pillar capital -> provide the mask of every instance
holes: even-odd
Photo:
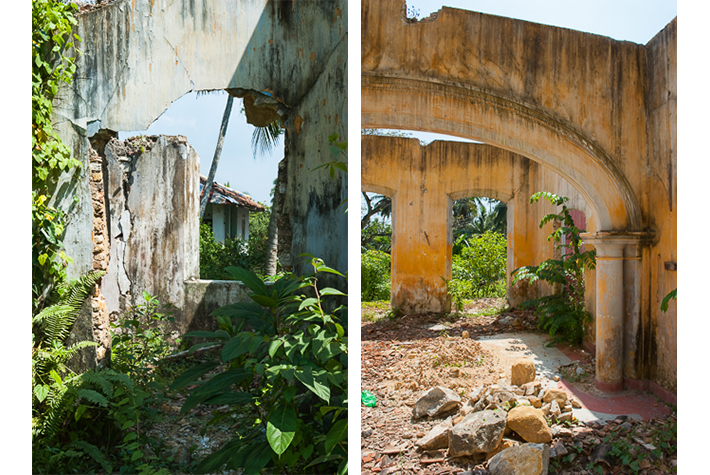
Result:
[[[639,257],[641,248],[650,244],[654,235],[648,232],[610,231],[600,231],[596,233],[582,233],[580,236],[584,243],[594,245],[599,257],[619,258],[628,257]]]

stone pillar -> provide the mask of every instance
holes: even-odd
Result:
[[[636,341],[635,335],[638,330],[639,314],[639,306],[634,300],[639,291],[640,279],[637,262],[640,246],[648,235],[644,233],[620,232],[602,232],[596,234],[588,233],[582,234],[583,242],[594,245],[597,253],[596,260],[596,387],[605,392],[618,392],[624,389],[624,377],[634,357]]]

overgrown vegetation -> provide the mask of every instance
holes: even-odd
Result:
[[[164,326],[165,322],[175,322],[172,316],[174,312],[172,304],[161,305],[158,299],[147,292],[143,292],[144,303],[135,306],[117,321],[110,324],[112,329],[111,362],[113,368],[128,375],[144,387],[153,382],[155,377],[153,369],[159,364],[160,360],[171,353],[174,345],[169,344],[165,334]]]
[[[391,259],[388,253],[376,250],[367,250],[361,256],[361,295],[362,301],[369,302],[386,300],[390,300],[391,284],[390,273],[391,263]]]
[[[562,255],[561,259],[548,259],[536,266],[524,266],[513,271],[512,285],[526,280],[530,285],[539,280],[560,285],[561,291],[555,294],[524,302],[521,307],[534,307],[539,318],[539,327],[549,332],[552,339],[551,344],[563,341],[578,345],[583,340],[585,324],[592,320],[584,305],[584,268],[594,268],[596,262],[595,251],[581,251],[580,229],[576,227],[566,204],[569,199],[547,192],[537,192],[530,198],[532,204],[543,198],[562,209],[557,213],[550,213],[542,218],[540,228],[550,222],[556,221],[561,224],[548,237],[548,241],[554,240]],[[566,236],[567,244],[561,244],[562,236]]]
[[[56,0],[33,0],[32,5],[32,167],[32,293],[34,314],[52,303],[59,295],[57,291],[66,279],[65,267],[71,260],[64,252],[62,241],[65,221],[64,213],[49,204],[61,173],[80,166],[80,162],[72,157],[69,149],[54,130],[52,122],[52,102],[57,94],[61,83],[70,84],[75,70],[74,56],[69,54],[74,48],[74,41],[80,41],[79,37],[72,34],[72,28],[76,23],[73,13],[77,10],[77,5]]]
[[[471,299],[489,297],[504,297],[506,293],[506,238],[500,233],[487,231],[482,234],[472,236],[467,239],[462,235],[457,241],[455,247],[460,249],[459,253],[453,255],[452,272],[452,279],[447,282],[447,288],[452,298],[452,302],[458,311],[463,311],[464,299]]]
[[[233,439],[201,462],[196,471],[200,473],[214,472],[225,466],[229,469],[244,469],[244,474],[254,474],[266,467],[275,467],[280,473],[347,473],[347,336],[336,315],[347,316],[345,307],[337,307],[331,314],[324,310],[323,297],[345,296],[334,288],[317,288],[318,276],[327,273],[341,275],[318,259],[311,258],[314,274],[305,277],[282,276],[269,287],[256,275],[248,270],[231,267],[227,271],[250,288],[253,302],[228,305],[213,312],[221,328],[214,332],[190,332],[185,337],[207,338],[212,341],[194,345],[193,349],[217,343],[222,347],[220,358],[191,368],[174,382],[171,389],[175,390],[197,384],[181,409],[184,414],[198,405],[229,405],[231,409],[215,417],[222,419],[251,406],[252,424],[237,431]],[[202,376],[216,369],[217,373],[198,381]]]
[[[249,220],[249,237],[248,241],[238,238],[228,238],[222,243],[215,240],[210,225],[201,223],[200,230],[200,278],[204,279],[227,280],[233,280],[233,276],[224,270],[229,266],[236,266],[248,269],[260,276],[264,276],[265,270],[267,250],[269,220],[271,211],[269,207],[265,207],[266,211],[258,213],[250,213]]]
[[[151,463],[156,457],[143,452],[140,448],[146,444],[145,421],[154,416],[147,404],[150,395],[142,389],[127,375],[112,369],[93,370],[77,373],[67,365],[84,348],[96,346],[95,342],[81,341],[68,346],[66,340],[85,300],[104,272],[93,272],[76,282],[63,284],[64,296],[58,303],[46,308],[33,319],[33,357],[32,361],[33,409],[32,425],[33,440],[32,461],[33,473],[87,473],[101,469],[109,474],[116,467],[121,467],[121,473],[169,473],[156,471]],[[125,357],[118,348],[116,354]]]

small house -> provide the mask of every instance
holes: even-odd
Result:
[[[216,241],[223,242],[227,238],[240,238],[244,240],[249,240],[249,212],[265,212],[264,207],[245,194],[231,189],[214,181],[202,221],[202,223],[210,224]],[[200,175],[200,197],[208,178]]]

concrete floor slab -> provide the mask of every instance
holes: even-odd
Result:
[[[569,382],[562,379],[558,382],[553,381],[555,376],[560,376],[559,368],[573,361],[558,348],[545,346],[549,343],[548,335],[510,332],[477,338],[477,341],[487,350],[497,355],[505,367],[509,367],[517,358],[532,358],[538,375],[544,386],[563,389],[570,395],[576,396],[581,402],[583,407],[572,409],[576,418],[584,422],[612,420],[621,414],[636,419],[648,419],[670,414],[670,409],[652,394],[635,391],[625,391],[613,396],[585,393],[576,388]]]

